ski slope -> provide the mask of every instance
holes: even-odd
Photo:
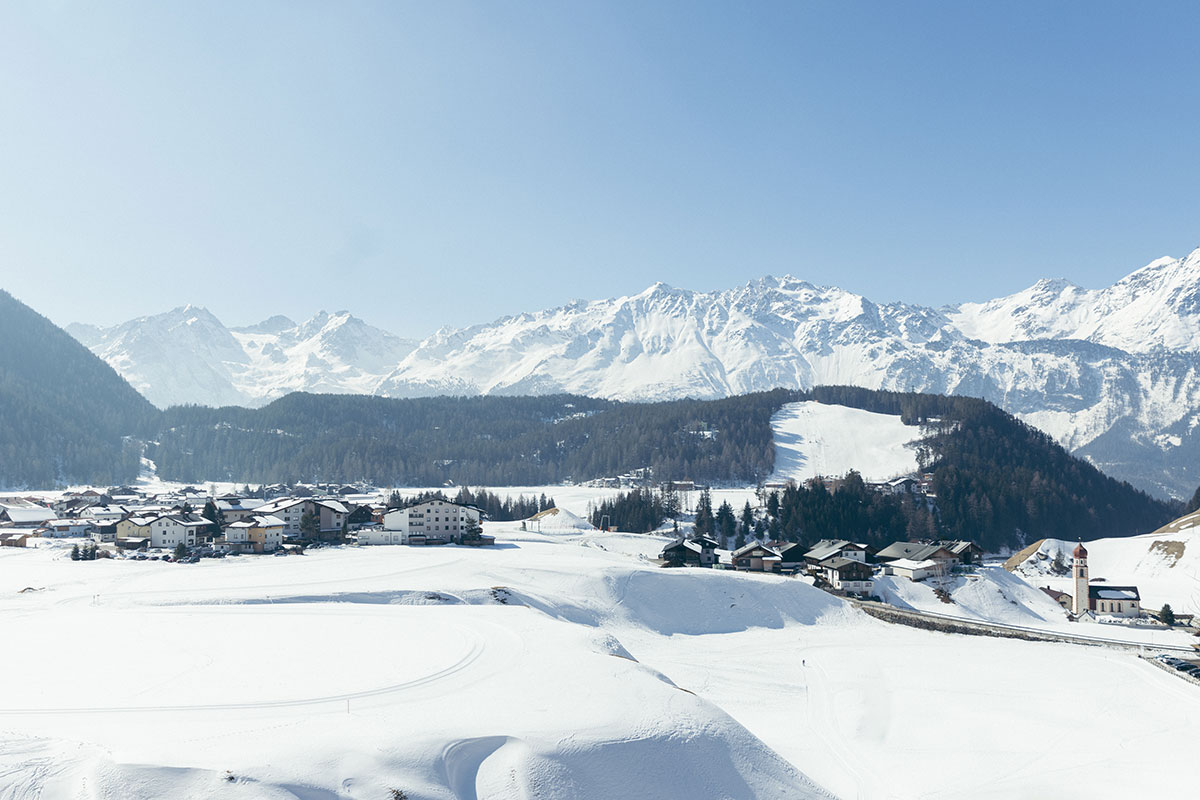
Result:
[[[856,470],[867,480],[885,480],[917,471],[916,451],[912,443],[921,437],[920,427],[903,425],[900,417],[841,406],[805,401],[786,405],[771,418],[776,455],[772,481],[801,481],[815,476],[838,477],[852,469]]]

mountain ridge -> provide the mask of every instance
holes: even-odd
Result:
[[[937,308],[901,302],[878,302],[846,290],[786,275],[756,278],[729,289],[700,292],[657,282],[636,294],[598,300],[580,300],[460,328],[445,327],[415,344],[362,324],[327,328],[338,315],[324,314],[279,333],[212,332],[211,341],[191,344],[188,339],[208,330],[203,326],[157,328],[189,371],[182,376],[162,367],[156,347],[135,347],[137,336],[79,331],[82,339],[160,406],[179,403],[260,405],[288,391],[344,392],[406,398],[443,394],[577,394],[620,400],[710,399],[775,388],[806,389],[818,385],[847,384],[879,389],[973,395],[988,399],[1118,475],[1157,493],[1188,496],[1200,478],[1190,454],[1200,454],[1200,438],[1191,442],[1200,414],[1200,248],[1180,259],[1158,258],[1104,289],[1083,289],[1064,279],[1044,279],[1004,298]],[[226,334],[241,346],[227,349]]]

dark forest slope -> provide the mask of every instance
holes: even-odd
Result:
[[[0,289],[0,486],[11,488],[53,486],[62,482],[117,483],[137,477],[140,448],[123,443],[124,436],[139,437],[154,429],[159,412],[110,367],[62,329]]]

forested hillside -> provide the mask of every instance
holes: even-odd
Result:
[[[908,424],[923,424],[929,434],[918,451],[924,470],[931,474],[935,513],[929,511],[925,500],[873,492],[853,473],[832,492],[822,484],[795,486],[763,494],[763,507],[751,518],[743,510],[720,509],[700,514],[696,522],[701,531],[725,537],[732,546],[752,536],[811,544],[823,538],[846,538],[882,547],[896,540],[942,538],[974,540],[990,550],[1048,537],[1071,539],[1131,535],[1153,530],[1178,515],[1179,505],[1160,501],[1126,484],[1103,475],[1095,467],[1068,454],[1050,438],[985,401],[974,398],[874,391],[851,387],[817,387],[805,398],[901,416]],[[598,505],[592,516],[609,515],[614,524],[640,530],[656,529],[678,504],[652,492],[632,492]]]
[[[140,446],[122,437],[141,438],[156,428],[157,411],[109,366],[63,330],[0,289],[0,488],[48,487],[70,482],[110,484],[132,480],[138,474]]]
[[[798,394],[778,390],[713,401],[686,400],[648,404],[626,404],[577,396],[429,398],[402,400],[364,396],[291,394],[261,409],[178,407],[164,412],[162,428],[149,452],[163,477],[185,481],[223,480],[269,482],[328,480],[362,480],[382,485],[440,485],[446,482],[492,486],[546,484],[608,476],[647,467],[654,475],[708,481],[757,481],[770,473],[775,458],[769,417]]]

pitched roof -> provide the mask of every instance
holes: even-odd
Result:
[[[930,560],[917,561],[910,559],[902,558],[891,561],[889,566],[894,567],[898,567],[904,569],[928,569],[938,567],[937,562]]]
[[[1091,585],[1088,587],[1089,595],[1089,599],[1117,600],[1132,601],[1140,601],[1139,589],[1135,586],[1114,586],[1106,585]]]
[[[732,557],[736,558],[749,553],[757,548],[761,548],[768,557],[779,557],[779,553],[772,548],[758,541],[753,541],[738,549],[732,553]]]
[[[14,523],[33,523],[46,522],[55,518],[56,512],[51,509],[38,506],[31,507],[8,507],[0,510],[7,514],[8,519]]]
[[[848,548],[861,550],[863,548],[846,540],[823,540],[804,554],[804,559],[812,559],[820,562],[825,560],[842,552]]]
[[[1040,587],[1042,591],[1056,601],[1060,601],[1062,599],[1071,599],[1071,595],[1064,592],[1053,589],[1047,586],[1048,587]]]
[[[950,551],[940,543],[931,544],[915,542],[896,542],[880,551],[876,556],[877,560],[886,561],[901,559],[910,559],[916,561],[922,561],[932,557],[941,550]]]
[[[249,518],[233,523],[226,527],[233,528],[272,527],[282,527],[286,525],[285,521],[272,515],[254,515]]]

